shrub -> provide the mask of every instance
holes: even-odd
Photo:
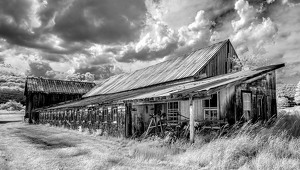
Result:
[[[300,104],[300,80],[299,83],[297,85],[295,95],[294,97],[295,101],[296,104]]]
[[[284,97],[278,97],[277,100],[278,107],[281,107],[279,108],[284,107],[288,107],[289,106],[289,102],[288,98]]]
[[[25,109],[25,108],[22,104],[17,102],[13,100],[9,100],[9,101],[3,104],[0,104],[0,110],[16,111],[19,111]]]

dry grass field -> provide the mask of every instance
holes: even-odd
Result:
[[[173,169],[271,169],[276,169],[280,170],[289,169],[300,169],[300,113],[295,109],[290,113],[285,113],[280,116],[272,127],[264,127],[259,124],[250,125],[246,125],[239,129],[221,137],[214,133],[212,135],[198,136],[196,142],[192,145],[183,140],[179,140],[175,143],[171,145],[166,143],[164,139],[155,138],[155,137],[143,141],[97,136],[82,132],[42,125],[30,125],[20,122],[16,122],[0,124],[0,169]]]
[[[8,111],[4,110],[0,110],[0,125],[5,123],[12,122],[16,122],[23,121],[24,113],[24,112]]]

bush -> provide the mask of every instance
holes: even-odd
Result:
[[[282,108],[283,107],[288,107],[289,105],[289,100],[285,97],[278,97],[277,100],[278,107]]]
[[[17,102],[14,100],[9,100],[9,101],[3,104],[0,104],[0,110],[16,111],[24,110],[25,108],[22,104]]]
[[[300,80],[298,84],[297,85],[297,86],[294,98],[295,99],[295,103],[298,104],[300,104]]]

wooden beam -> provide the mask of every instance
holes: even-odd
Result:
[[[190,95],[189,99],[190,115],[190,142],[193,143],[194,143],[194,130],[195,132],[194,123],[194,115],[193,100],[193,95]]]

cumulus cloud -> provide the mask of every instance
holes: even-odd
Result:
[[[110,64],[105,64],[107,65],[95,66],[82,66],[80,67],[75,69],[75,73],[84,74],[88,72],[94,75],[95,80],[104,79],[106,79],[114,75],[119,74],[123,72],[121,69],[114,65]]]
[[[243,0],[238,0],[235,5],[235,9],[237,12],[239,19],[232,21],[233,33],[231,36],[231,40],[235,46],[240,58],[244,61],[248,61],[249,59],[258,60],[262,61],[266,59],[262,57],[266,53],[265,46],[271,43],[274,43],[274,39],[275,39],[278,32],[278,28],[276,24],[269,18],[258,18],[259,13],[260,11],[251,6],[247,1]],[[266,62],[260,62],[261,64]]]
[[[240,19],[235,21],[232,21],[232,26],[234,29],[234,31],[238,31],[240,29],[247,27],[256,19],[257,11],[253,6],[249,5],[248,1],[242,0],[238,0],[235,4],[235,5],[234,9],[236,10],[238,15],[239,15]]]
[[[122,72],[122,70],[131,71],[171,58],[183,56],[193,50],[206,46],[215,42],[230,38],[240,58],[252,56],[258,56],[258,58],[270,58],[270,62],[284,61],[290,63],[298,62],[300,40],[299,19],[295,16],[299,16],[299,6],[297,0],[257,0],[253,1],[241,0],[173,0],[156,1],[148,0],[144,1],[136,0],[123,1],[113,0],[26,0],[20,1],[1,0],[0,5],[0,63],[12,64],[23,72],[28,68],[31,75],[64,79],[78,75],[83,76],[87,72],[95,75],[95,79],[106,78],[112,75]]]
[[[137,43],[131,44],[125,47],[123,51],[117,60],[121,62],[133,62],[138,60],[143,61],[148,61],[166,57],[172,55],[178,54],[179,56],[193,49],[197,49],[202,47],[208,44],[211,36],[211,27],[214,23],[205,17],[205,11],[199,11],[196,16],[193,22],[185,26],[180,27],[177,31],[171,28],[164,22],[159,18],[153,18],[153,16],[149,16],[147,22],[147,26],[144,31],[144,32]]]

